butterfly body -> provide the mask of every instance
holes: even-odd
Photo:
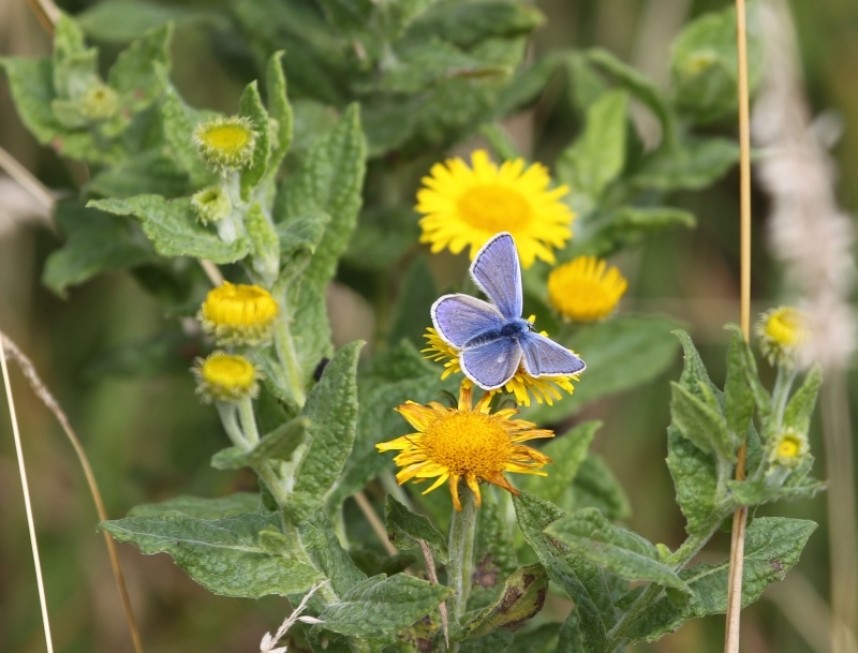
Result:
[[[432,320],[436,330],[444,341],[460,350],[460,364],[465,375],[482,388],[489,390],[500,388],[512,378],[522,365],[529,376],[571,375],[585,370],[585,363],[570,351],[546,337],[534,332],[531,323],[521,317],[523,305],[520,265],[512,236],[507,233],[500,233],[489,240],[477,254],[471,266],[470,271],[475,283],[490,299],[491,303],[463,294],[446,295],[438,299],[431,307]]]

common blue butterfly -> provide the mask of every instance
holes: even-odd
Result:
[[[503,232],[492,237],[479,251],[471,264],[470,273],[479,289],[490,299],[491,303],[463,294],[444,295],[434,302],[431,308],[431,316],[434,327],[444,341],[460,350],[459,359],[463,373],[477,385],[486,390],[493,390],[501,387],[511,379],[522,364],[527,374],[534,377],[577,374],[586,368],[584,361],[559,344],[535,332],[530,322],[522,318],[523,300],[520,265],[513,238],[509,233]]]

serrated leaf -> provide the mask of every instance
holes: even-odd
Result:
[[[141,504],[134,507],[128,513],[128,517],[157,517],[175,513],[187,517],[205,520],[224,518],[241,514],[260,512],[261,508],[260,494],[244,492],[239,492],[227,496],[214,498],[185,495],[177,496],[159,503]]]
[[[744,568],[742,586],[742,606],[746,606],[759,598],[765,588],[773,582],[783,579],[787,571],[797,564],[800,554],[816,525],[811,521],[782,518],[756,518],[749,524],[746,534]],[[644,639],[652,641],[676,629],[689,619],[725,612],[729,561],[725,560],[717,564],[701,564],[681,572],[680,576],[694,592],[690,601],[678,604],[667,595],[656,601],[636,620],[628,634],[631,641]]]
[[[586,51],[587,60],[602,72],[606,73],[650,109],[661,122],[665,141],[669,143],[674,142],[676,135],[675,116],[661,93],[652,81],[608,51],[599,48],[595,48]]]
[[[398,574],[388,578],[378,576],[367,579],[342,596],[340,602],[328,606],[319,616],[328,630],[355,637],[393,637],[397,631],[410,625],[427,615],[433,613],[441,602],[452,593],[452,589],[439,585],[434,585],[414,577]]]
[[[668,449],[667,464],[675,486],[677,502],[687,522],[686,531],[691,535],[707,535],[725,515],[716,509],[715,496],[717,489],[717,475],[713,456],[706,453],[682,436],[676,428],[668,427]]]
[[[516,629],[533,617],[542,609],[547,591],[548,577],[541,564],[534,564],[519,568],[505,580],[503,588],[497,600],[491,605],[480,611],[475,615],[469,615],[468,620],[463,627],[463,635],[469,638],[484,636],[500,628]]]
[[[672,332],[680,342],[683,349],[683,370],[680,376],[679,384],[694,396],[714,409],[718,407],[722,393],[711,380],[703,362],[692,340],[686,331],[678,329]]]
[[[130,517],[100,523],[100,527],[112,535],[118,542],[133,542],[144,554],[167,553],[196,581],[214,593],[228,596],[255,598],[274,594],[284,596],[305,592],[322,577],[314,567],[299,560],[271,554],[259,543],[259,532],[265,529],[278,528],[280,521],[276,513],[244,513],[223,518],[210,519],[190,517],[169,510],[160,516]]]
[[[69,287],[82,283],[104,271],[128,268],[157,261],[158,257],[143,237],[134,223],[124,219],[112,217],[98,211],[84,207],[72,201],[57,202],[54,218],[67,237],[65,244],[48,258],[43,274],[42,282],[61,297]]]
[[[671,410],[672,424],[679,430],[681,434],[706,453],[716,453],[725,461],[734,462],[738,443],[728,429],[726,419],[717,406],[713,406],[702,400],[683,385],[671,382]]]
[[[581,214],[589,213],[596,204],[607,186],[621,173],[625,162],[628,95],[622,91],[609,91],[587,108],[583,133],[557,157],[556,174],[559,179],[571,187],[573,207]]]
[[[562,435],[550,440],[540,449],[556,463],[548,468],[549,472],[547,477],[525,476],[518,483],[521,489],[553,503],[560,504],[576,477],[580,466],[586,457],[588,448],[601,424],[597,421],[591,421],[579,425]]]
[[[358,354],[364,343],[354,342],[344,347],[337,352],[325,369],[319,382],[309,394],[302,414],[309,420],[305,447],[301,450],[293,464],[294,483],[284,511],[294,523],[298,523],[319,509],[336,486],[345,463],[351,452],[354,441],[358,411],[356,373]]]
[[[618,480],[605,461],[599,455],[591,453],[584,458],[573,481],[569,499],[563,503],[564,507],[574,508],[593,507],[602,512],[607,518],[615,520],[626,519],[630,516],[631,512],[629,501]]]
[[[725,384],[725,409],[730,420],[730,410],[737,411],[733,418],[738,423],[747,407],[729,407],[730,399],[743,391],[750,391],[752,404],[756,407],[761,422],[765,424],[769,419],[772,408],[771,396],[760,380],[756,361],[749,347],[746,344],[731,351],[728,355],[728,363],[727,378]],[[737,325],[727,325],[727,329],[733,334],[733,338],[740,340],[744,343],[744,336]],[[744,376],[744,381],[737,378],[740,371]],[[740,404],[748,400],[736,398]]]
[[[241,198],[247,202],[251,192],[266,174],[270,153],[269,115],[263,104],[258,88],[258,84],[255,80],[246,86],[240,100],[239,115],[249,120],[256,137],[253,153],[249,164],[241,170],[240,177]]]
[[[609,588],[604,577],[592,565],[572,555],[566,547],[544,533],[544,528],[566,515],[558,507],[524,493],[514,497],[517,520],[526,541],[533,549],[552,581],[558,583],[574,601],[581,631],[584,635],[585,653],[603,653],[606,645],[606,619],[612,619],[613,609]]]
[[[447,550],[445,537],[439,532],[427,517],[410,511],[409,509],[388,494],[386,498],[385,511],[385,521],[387,528],[388,538],[400,551],[420,547],[419,541],[424,541],[430,548],[437,563],[445,563],[447,559]]]
[[[611,523],[597,509],[585,508],[552,523],[545,531],[549,536],[553,536],[566,545],[576,554],[596,565],[607,570],[628,581],[647,581],[689,593],[690,589],[671,568],[660,561],[657,549],[645,538]]]
[[[807,434],[810,427],[810,421],[822,382],[822,371],[820,366],[816,365],[810,369],[801,385],[790,398],[784,411],[783,420],[784,427],[796,429],[800,433]]]
[[[292,107],[287,96],[287,83],[282,64],[283,51],[278,51],[271,55],[268,63],[266,75],[266,83],[268,110],[273,121],[271,142],[272,146],[270,161],[268,166],[270,175],[275,175],[288,151],[292,142],[294,122]]]
[[[721,177],[739,161],[739,147],[734,141],[714,137],[703,140],[688,139],[673,147],[663,147],[645,159],[630,179],[632,185],[639,188],[662,191],[683,190],[698,190],[708,186]]]
[[[314,563],[325,575],[330,580],[333,591],[338,595],[344,595],[366,579],[366,575],[358,569],[351,557],[342,547],[329,519],[323,511],[318,511],[298,525],[302,545]]]
[[[737,442],[745,439],[755,410],[755,399],[752,384],[756,376],[756,366],[750,367],[753,363],[753,358],[749,348],[742,334],[737,330],[733,330],[727,356],[727,369],[724,387],[724,413],[728,427],[733,437]]]
[[[145,232],[159,254],[169,257],[186,256],[208,260],[218,264],[235,262],[245,257],[251,251],[247,238],[241,237],[230,243],[223,242],[217,235],[198,223],[189,199],[183,198],[168,200],[158,195],[139,195],[124,199],[107,199],[90,201],[87,206],[118,215],[133,216],[139,219]]]
[[[736,13],[732,6],[724,10],[703,15],[686,26],[673,43],[670,66],[676,95],[675,104],[694,121],[703,122],[715,120],[735,111],[737,104],[737,84]],[[760,27],[755,11],[751,10],[747,12],[747,37],[749,87],[754,90],[762,75],[763,47]]]
[[[297,447],[304,441],[306,432],[310,425],[308,420],[304,417],[298,417],[285,423],[263,436],[253,449],[248,450],[235,446],[222,450],[214,455],[212,459],[212,466],[219,470],[236,469],[244,467],[256,467],[269,460],[289,460]]]
[[[287,296],[287,309],[293,318],[292,329],[305,378],[309,379],[319,360],[331,352],[330,331],[325,308],[325,289],[335,272],[338,260],[345,249],[354,226],[361,201],[361,191],[365,167],[366,146],[360,127],[357,107],[352,104],[334,129],[320,139],[307,155],[300,169],[288,179],[281,191],[285,200],[278,215],[279,221],[312,214],[322,211],[332,217],[314,253],[299,281],[292,285]]]

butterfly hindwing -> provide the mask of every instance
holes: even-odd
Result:
[[[523,306],[521,271],[517,251],[512,236],[505,232],[495,236],[486,243],[477,254],[471,266],[471,273],[477,285],[498,308],[501,314],[508,319],[521,317]]]
[[[488,330],[498,330],[504,323],[504,318],[494,306],[482,300],[462,294],[453,294],[443,296],[434,302],[431,308],[431,316],[434,327],[444,340],[457,348],[461,348],[474,337]]]
[[[535,377],[557,375],[570,375],[582,372],[586,366],[583,360],[558,343],[537,333],[531,332],[526,334],[519,341],[523,356],[523,363],[528,374]]]
[[[504,385],[514,376],[521,362],[522,351],[514,339],[507,338],[498,339],[465,349],[460,355],[460,363],[464,374],[476,384],[486,390],[494,390]]]

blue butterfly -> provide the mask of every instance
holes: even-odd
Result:
[[[459,361],[464,374],[477,385],[486,390],[493,390],[502,387],[513,377],[521,364],[528,375],[534,377],[577,374],[586,368],[584,361],[559,344],[535,332],[531,323],[521,317],[523,306],[520,264],[513,239],[509,233],[503,232],[492,237],[478,252],[470,268],[471,277],[492,303],[463,294],[444,295],[434,302],[431,308],[431,316],[434,327],[444,341],[460,350]]]

